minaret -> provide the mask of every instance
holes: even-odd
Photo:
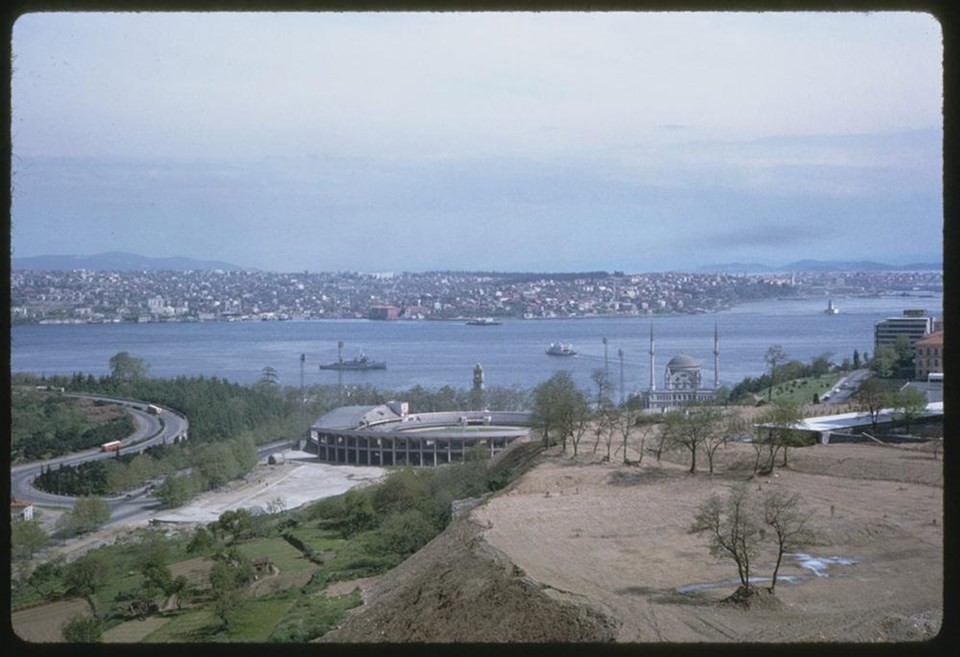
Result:
[[[719,389],[719,350],[718,327],[715,321],[714,342],[714,348],[713,352],[714,356],[714,389]]]
[[[653,329],[652,323],[651,322],[650,333],[650,343],[649,347],[650,363],[650,383],[649,387],[651,391],[656,390],[655,375],[655,347]]]

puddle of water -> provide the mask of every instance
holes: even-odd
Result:
[[[813,557],[810,555],[802,553],[790,553],[784,555],[796,562],[798,566],[804,569],[809,570],[817,577],[828,577],[827,570],[830,565],[849,565],[856,564],[857,560],[851,558],[839,557]]]
[[[809,579],[813,576],[820,577],[828,577],[827,570],[831,565],[850,565],[858,563],[856,559],[832,556],[826,557],[816,557],[803,553],[789,553],[784,555],[802,569],[810,571],[812,575],[795,576],[791,575],[778,575],[777,583],[798,584]],[[700,591],[718,588],[725,588],[739,585],[739,578],[732,578],[724,581],[690,584],[675,588],[676,593],[685,594],[694,593]],[[750,578],[750,584],[770,583],[773,577],[758,576]]]

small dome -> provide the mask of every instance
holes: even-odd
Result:
[[[696,368],[700,367],[700,362],[687,354],[680,354],[675,356],[668,362],[667,367],[673,370],[689,368]]]

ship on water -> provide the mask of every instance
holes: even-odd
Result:
[[[480,317],[478,318],[472,319],[466,322],[467,325],[478,326],[493,326],[500,325],[501,322],[490,317]]]
[[[322,364],[318,366],[320,370],[338,370],[342,371],[373,370],[382,370],[386,369],[386,363],[383,361],[377,361],[371,360],[361,351],[359,355],[349,360],[345,360],[341,358],[332,363]]]
[[[838,314],[839,310],[834,304],[833,299],[829,299],[827,308],[824,310],[824,314],[833,315]]]
[[[546,354],[560,356],[572,356],[576,354],[576,352],[570,343],[556,342],[550,345],[546,350]]]

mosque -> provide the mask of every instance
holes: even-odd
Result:
[[[655,375],[655,344],[653,330],[651,325],[649,350],[650,360],[650,380],[649,389],[640,393],[644,408],[664,411],[690,404],[714,402],[719,386],[719,342],[717,325],[715,323],[714,338],[714,378],[712,387],[704,387],[702,369],[699,361],[687,354],[677,354],[667,363],[664,374],[663,389],[658,390]]]

